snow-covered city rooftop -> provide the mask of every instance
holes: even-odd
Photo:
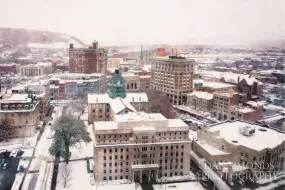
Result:
[[[213,125],[209,127],[208,131],[215,132],[215,131],[219,131],[219,135],[214,138],[224,139],[229,143],[235,146],[239,146],[240,145],[259,151],[269,148],[270,149],[275,147],[279,145],[285,141],[285,134],[272,129],[262,127],[258,125],[242,121],[228,121],[216,124]],[[243,127],[248,127],[246,126],[250,126],[255,128],[255,132],[254,134],[250,136],[246,136],[240,133],[240,128]],[[233,141],[237,141],[238,142],[233,142]]]

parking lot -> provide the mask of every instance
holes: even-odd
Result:
[[[0,161],[1,165],[0,170],[0,189],[3,190],[10,190],[13,184],[17,170],[18,165],[19,161],[20,158],[23,153],[24,152],[17,152],[17,153],[16,157],[10,156],[11,152],[4,152],[0,153]],[[6,163],[6,168],[4,167],[4,163]]]

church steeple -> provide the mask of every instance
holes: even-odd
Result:
[[[141,45],[140,60],[143,60],[143,46]]]

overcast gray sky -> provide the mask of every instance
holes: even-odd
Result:
[[[0,27],[10,27],[36,29],[67,33],[75,36],[87,43],[96,39],[100,43],[105,45],[152,44],[247,44],[259,41],[264,41],[281,39],[284,35],[285,25],[285,9],[284,0],[0,0]]]

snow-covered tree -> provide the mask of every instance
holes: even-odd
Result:
[[[60,156],[64,159],[67,165],[71,156],[70,150],[69,152],[70,147],[76,147],[81,144],[80,143],[82,140],[86,143],[91,141],[91,139],[87,130],[83,122],[84,121],[79,120],[72,115],[63,115],[57,119],[54,124],[53,128],[54,132],[52,145],[51,146],[49,150],[51,154],[57,157]]]
[[[8,118],[5,117],[1,119],[0,122],[0,138],[6,140],[7,142],[8,138],[10,138],[12,136],[13,132],[13,128],[11,124],[11,123]]]

